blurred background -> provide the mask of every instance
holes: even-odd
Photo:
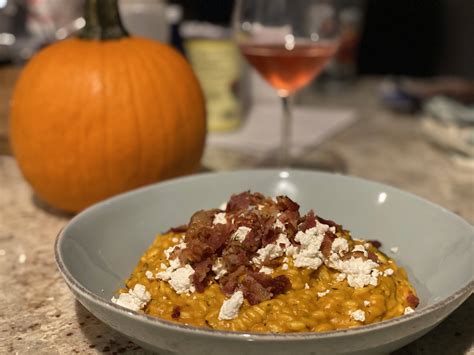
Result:
[[[341,21],[354,32],[347,39],[347,46],[354,50],[356,70],[356,74],[392,74],[417,76],[456,75],[474,78],[474,47],[471,42],[474,35],[474,3],[469,0],[424,0],[414,1],[406,0],[390,1],[362,0],[341,0],[339,4],[346,9],[341,14]],[[72,34],[84,25],[82,18],[82,0],[70,0],[66,2],[58,0],[0,0],[0,60],[3,65],[10,63],[20,63],[26,60],[39,48],[53,41],[62,39]],[[125,24],[131,32],[170,42],[180,49],[182,45],[177,28],[188,21],[211,23],[223,27],[229,27],[234,0],[165,1],[157,0],[121,0],[120,5]]]
[[[313,102],[315,93],[338,95],[363,77],[375,76],[379,78],[374,94],[386,109],[409,113],[422,111],[435,118],[431,126],[425,128],[434,139],[466,155],[471,155],[473,135],[471,128],[466,132],[466,125],[472,125],[473,113],[470,105],[474,100],[474,47],[471,42],[474,35],[474,3],[470,0],[406,0],[388,1],[366,0],[338,0],[338,17],[341,27],[340,48],[321,76],[298,95],[296,101],[300,103]],[[169,1],[159,0],[119,0],[123,23],[130,33],[156,39],[170,44],[183,53],[190,60],[205,92],[208,115],[208,129],[212,132],[228,132],[242,126],[253,102],[275,104],[275,93],[242,59],[232,40],[231,17],[234,1],[230,0]],[[38,50],[51,43],[75,35],[85,24],[82,12],[84,0],[0,0],[0,66],[3,70],[0,81],[0,149],[7,150],[7,121],[8,99],[19,70]],[[452,139],[440,132],[448,124],[455,124],[456,129],[462,126],[462,131]],[[209,139],[210,144],[228,146],[234,137],[224,136]]]

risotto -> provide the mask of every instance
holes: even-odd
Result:
[[[232,196],[229,201],[218,209],[199,211],[192,216],[188,224],[175,228],[157,237],[142,257],[125,286],[112,301],[124,307],[178,323],[221,330],[282,333],[293,332],[318,332],[355,327],[388,319],[413,312],[419,302],[413,287],[409,282],[405,271],[378,249],[380,242],[353,239],[349,231],[333,221],[321,218],[311,211],[302,216],[299,211],[299,205],[286,196],[279,196],[274,199],[258,193],[243,192]]]

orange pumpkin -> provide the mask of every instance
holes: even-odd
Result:
[[[40,198],[57,208],[69,211],[78,211],[97,201],[118,193],[147,184],[196,171],[200,163],[206,135],[204,98],[196,78],[186,60],[169,46],[147,39],[127,36],[120,24],[116,1],[86,1],[89,24],[86,28],[86,38],[71,39],[56,43],[39,52],[28,64],[21,75],[14,91],[11,106],[11,136],[12,148],[22,172]],[[100,17],[109,6],[105,19]]]

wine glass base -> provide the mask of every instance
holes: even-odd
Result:
[[[272,155],[259,162],[259,167],[272,168],[290,168],[312,170],[340,173],[346,173],[347,169],[347,165],[342,157],[336,153],[328,151],[318,150],[308,152],[298,157],[291,157],[289,163],[284,165],[280,164],[276,156]]]

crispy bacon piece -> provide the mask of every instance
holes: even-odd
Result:
[[[227,224],[216,224],[214,228],[210,230],[209,235],[205,243],[211,247],[214,254],[223,247],[227,240],[229,235],[233,232],[231,225]]]
[[[205,278],[207,274],[211,269],[212,262],[211,258],[208,258],[198,263],[194,266],[195,273],[193,275],[194,280],[197,282],[202,282]]]
[[[368,251],[368,258],[373,261],[379,263],[379,260],[376,254],[370,251]]]
[[[254,192],[256,193],[251,193],[249,196],[250,204],[255,206],[264,204],[266,199],[266,197],[262,194],[258,192]]]
[[[180,251],[179,256],[181,263],[184,264],[188,262],[197,263],[209,256],[213,254],[213,250],[209,245],[202,241],[196,238],[187,240],[187,244],[186,248]]]
[[[336,239],[336,235],[328,231],[327,231],[322,241],[320,249],[323,255],[327,258],[330,256],[331,252],[332,244],[335,239]]]
[[[270,287],[272,281],[272,277],[269,275],[255,271],[248,270],[247,272],[247,276],[250,276],[264,287]]]
[[[242,283],[244,295],[251,305],[256,304],[285,292],[291,289],[291,282],[285,275],[281,275],[274,278],[268,275],[261,273],[252,271],[248,271]]]
[[[211,226],[214,218],[215,214],[220,212],[220,210],[216,209],[213,209],[209,210],[201,210],[194,213],[191,217],[190,221],[188,225],[188,228],[194,227],[201,228],[205,226]],[[189,230],[188,233],[190,232]]]
[[[298,212],[296,211],[292,211],[289,210],[282,212],[279,217],[279,220],[285,225],[287,234],[288,234],[288,239],[293,240],[294,236],[295,236],[298,229],[298,223],[300,216]]]
[[[410,307],[414,309],[415,308],[419,305],[419,298],[412,293],[409,293],[406,299]]]
[[[164,234],[173,233],[177,233],[175,234],[181,233],[185,233],[187,231],[188,227],[187,223],[176,227],[172,227],[167,230]]]
[[[258,250],[260,248],[261,244],[261,239],[260,234],[253,230],[248,233],[246,237],[242,243],[242,245],[245,249],[246,250],[250,252],[254,252]]]
[[[250,205],[251,201],[250,198],[250,191],[246,191],[239,194],[233,194],[227,204],[226,208],[226,212],[233,212],[243,210],[247,210]]]
[[[226,247],[223,251],[222,256],[224,264],[227,270],[232,271],[241,266],[248,265],[249,261],[246,250],[239,244],[234,242]]]
[[[273,278],[271,286],[271,291],[274,296],[284,293],[290,290],[292,285],[291,286],[291,282],[288,277],[284,275],[281,275],[274,278]]]
[[[299,225],[298,229],[303,232],[307,232],[305,231],[316,226],[316,218],[313,210],[310,210],[304,217],[303,215],[304,219],[303,222],[300,224]]]
[[[246,275],[242,282],[242,287],[244,296],[251,305],[257,304],[272,297],[272,293],[254,278],[252,276]]]
[[[265,235],[263,237],[261,241],[262,247],[264,247],[269,244],[273,243],[277,240],[279,233],[279,231],[276,231],[272,229],[269,229]]]
[[[279,212],[280,212],[277,205],[276,204],[272,199],[269,199],[265,200],[263,205],[259,205],[264,207],[259,208],[260,215],[265,219],[271,218],[272,217],[276,217]]]
[[[220,281],[221,289],[225,294],[229,295],[233,294],[238,285],[239,281],[239,277],[245,274],[246,269],[245,266],[241,265],[236,269],[228,275],[224,275],[219,281]]]
[[[203,232],[208,233],[208,230],[212,228],[213,224],[214,215],[221,210],[215,209],[211,210],[200,210],[193,214],[188,225],[188,228],[186,232],[186,241],[195,238],[202,239]]]
[[[178,306],[174,306],[172,312],[171,317],[174,319],[176,319],[180,317],[180,312],[181,314],[180,307]]]
[[[273,296],[283,293],[291,289],[291,283],[287,276],[283,275],[278,276],[273,278],[269,275],[257,272],[249,271],[248,275],[252,277],[264,287],[271,292]]]
[[[288,197],[286,196],[277,196],[277,204],[280,209],[280,211],[291,211],[298,212],[300,206],[295,202]]]
[[[367,242],[371,243],[372,245],[373,246],[378,249],[382,246],[382,243],[380,241],[376,240],[368,240]]]

